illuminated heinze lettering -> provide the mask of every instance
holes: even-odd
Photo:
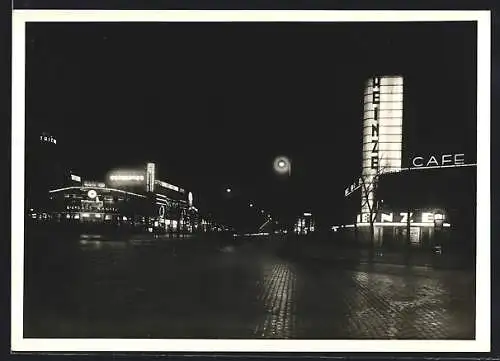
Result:
[[[403,78],[399,76],[377,76],[367,81],[364,96],[363,137],[362,177],[367,187],[362,189],[361,202],[362,213],[365,218],[374,202],[373,185],[377,174],[401,170],[402,132],[403,98]],[[348,194],[360,186],[359,182],[351,187],[344,193]]]
[[[392,212],[389,213],[385,212],[381,212],[377,214],[374,220],[381,223],[388,223],[395,224],[393,223],[404,224],[418,222],[422,224],[434,224],[435,220],[444,220],[445,216],[441,213],[429,212],[422,212],[419,214],[415,214],[412,212],[400,212],[396,213]],[[358,223],[362,221],[361,215],[358,215],[357,219]]]

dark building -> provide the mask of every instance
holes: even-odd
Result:
[[[377,186],[376,197],[380,207],[380,212],[395,210],[402,212],[442,214],[444,218],[444,224],[449,224],[449,241],[448,248],[474,248],[476,236],[476,184],[477,174],[475,165],[469,167],[429,168],[415,168],[397,173],[382,175]],[[424,232],[420,238],[419,243],[424,243],[433,237],[426,237]]]
[[[64,167],[61,156],[60,146],[56,137],[48,132],[35,132],[27,135],[26,139],[25,158],[25,204],[27,209],[31,209],[40,214],[48,205],[48,191],[55,188],[71,184],[71,178],[70,171]]]

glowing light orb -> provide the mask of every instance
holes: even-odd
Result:
[[[94,190],[89,190],[87,195],[88,195],[89,198],[93,199],[97,196],[97,192]]]
[[[289,159],[284,156],[280,156],[274,159],[274,169],[277,173],[282,174],[290,174],[291,168],[291,163]]]

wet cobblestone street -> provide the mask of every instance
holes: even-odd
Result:
[[[474,297],[474,276],[471,272],[424,269],[416,270],[386,265],[362,265],[352,268],[332,267],[314,262],[302,262],[277,256],[272,247],[247,243],[234,247],[216,247],[208,241],[187,239],[143,239],[139,237],[120,241],[82,238],[55,245],[48,240],[41,240],[34,246],[27,247],[25,295],[25,337],[204,338],[395,339],[474,339],[475,302]],[[56,252],[48,247],[58,247]]]

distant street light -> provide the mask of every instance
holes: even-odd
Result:
[[[282,174],[286,174],[291,175],[291,162],[287,157],[283,156],[280,156],[275,158],[274,163],[274,169],[277,173]]]
[[[263,210],[261,210],[261,213],[264,214],[266,212]]]
[[[253,207],[253,204],[251,203],[250,202],[249,207]]]
[[[227,188],[226,191],[228,193],[232,192],[231,191],[231,188]]]

